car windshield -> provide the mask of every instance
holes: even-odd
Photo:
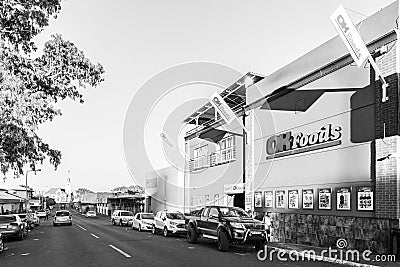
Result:
[[[154,215],[152,214],[142,214],[142,219],[154,219]]]
[[[121,216],[133,216],[133,213],[131,212],[121,212]]]
[[[235,207],[222,207],[221,206],[220,211],[223,217],[239,217],[250,218],[249,214],[246,213],[243,209]]]
[[[17,220],[15,216],[0,216],[0,223],[5,223],[16,222]]]
[[[179,219],[183,220],[184,218],[184,216],[182,214],[178,213],[167,213],[166,215],[168,219]]]
[[[69,212],[56,212],[56,216],[69,216]]]

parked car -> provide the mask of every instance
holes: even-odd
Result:
[[[192,217],[186,220],[187,234],[187,241],[190,243],[196,243],[198,238],[204,238],[211,239],[216,241],[218,250],[223,251],[228,251],[230,244],[234,244],[253,245],[258,252],[264,245],[267,241],[267,233],[262,222],[251,218],[242,208],[234,207],[206,206],[200,215]]]
[[[154,220],[154,214],[152,213],[137,213],[134,218],[132,226],[132,229],[137,229],[138,231],[147,230],[152,230],[152,228]]]
[[[46,211],[44,210],[40,210],[36,212],[36,213],[39,218],[45,218],[46,216]]]
[[[54,216],[53,219],[53,226],[64,225],[72,225],[72,217],[69,211],[67,210],[60,210],[56,211]]]
[[[134,217],[133,213],[131,211],[123,210],[115,210],[112,215],[111,217],[111,221],[113,225],[115,225],[117,224],[121,226],[124,225],[131,225],[133,221]]]
[[[26,225],[19,216],[15,214],[10,214],[12,215],[0,215],[0,234],[1,234],[3,238],[10,237],[14,237],[20,239],[18,240],[23,240],[28,234],[27,228]]]
[[[160,211],[155,215],[152,230],[153,234],[157,234],[157,232],[162,231],[163,235],[167,238],[171,233],[174,234],[185,234],[187,230],[186,231],[185,224],[185,218],[183,214],[179,212],[173,211],[163,210],[165,211]]]
[[[95,211],[88,211],[85,216],[87,217],[85,218],[93,218],[97,217],[97,215]]]
[[[2,234],[0,232],[0,253],[4,251],[4,247],[3,238]]]

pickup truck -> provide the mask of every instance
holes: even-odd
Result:
[[[185,222],[187,230],[187,241],[190,243],[196,243],[199,238],[205,238],[215,240],[219,251],[228,251],[230,244],[235,244],[252,245],[258,251],[264,247],[264,245],[267,241],[267,233],[263,223],[250,217],[243,209],[236,207],[210,206],[206,206],[196,214],[187,216]]]

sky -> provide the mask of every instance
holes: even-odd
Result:
[[[62,151],[62,163],[56,170],[46,162],[36,174],[29,172],[28,185],[39,191],[46,191],[53,187],[64,187],[67,176],[71,178],[73,189],[84,187],[96,191],[108,191],[118,186],[135,184],[125,161],[123,145],[123,130],[126,113],[135,94],[146,82],[162,71],[180,64],[199,61],[223,64],[244,74],[251,71],[266,75],[270,74],[335,36],[336,32],[329,20],[330,14],[342,3],[353,21],[357,22],[389,5],[394,0],[356,0],[336,1],[306,0],[298,1],[232,0],[206,1],[148,0],[144,1],[128,0],[64,0],[61,12],[35,40],[40,50],[53,33],[61,33],[65,39],[70,40],[94,62],[100,62],[105,68],[105,82],[96,88],[87,88],[83,91],[85,103],[81,104],[68,100],[58,105],[64,115],[40,127],[39,133],[52,147]],[[0,187],[11,187],[25,183],[25,176],[15,179],[11,177],[4,182],[0,182]],[[168,105],[163,104],[158,107],[159,112],[169,114],[173,105],[179,105],[170,96]],[[198,106],[189,106],[192,110],[187,115],[194,111]],[[154,168],[164,167],[164,162]],[[176,101],[183,101],[176,96]]]

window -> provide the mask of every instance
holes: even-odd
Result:
[[[235,155],[234,153],[235,149],[234,144],[234,137],[235,136],[231,135],[226,137],[217,143],[216,151],[214,154],[212,163],[216,165],[219,164],[231,161],[235,159]]]
[[[207,157],[207,151],[208,153],[207,145],[205,145],[198,148],[194,149],[193,163],[194,163],[193,169],[197,169],[208,166]]]

